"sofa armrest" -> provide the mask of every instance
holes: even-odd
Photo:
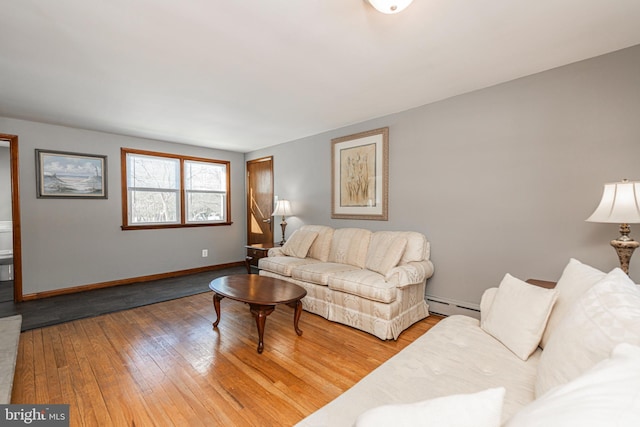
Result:
[[[423,261],[415,262],[411,262],[401,265],[395,267],[390,270],[385,277],[386,282],[394,283],[397,288],[401,288],[412,285],[421,283],[433,275],[433,264],[428,259]]]
[[[497,287],[493,287],[485,290],[481,298],[480,305],[480,310],[481,322],[485,318],[491,307],[495,298],[498,289]]]
[[[268,250],[268,257],[283,256],[285,256],[282,250],[282,247],[275,247]]]

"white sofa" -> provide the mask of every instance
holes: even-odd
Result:
[[[396,426],[421,425],[486,427],[491,426],[640,426],[640,289],[619,268],[605,274],[572,258],[553,290],[530,285],[506,275],[498,288],[487,289],[481,300],[481,321],[458,315],[446,318],[334,400],[300,422],[297,426]]]
[[[300,285],[307,290],[307,295],[302,301],[304,310],[320,315],[330,320],[348,325],[370,333],[381,339],[397,339],[401,332],[414,323],[429,316],[428,307],[424,297],[426,281],[433,273],[433,265],[429,259],[431,247],[425,236],[417,232],[384,231],[374,232],[358,228],[334,228],[318,225],[305,225],[294,232],[284,246],[268,250],[268,256],[259,260],[260,275],[278,278]]]

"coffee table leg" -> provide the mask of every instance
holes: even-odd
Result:
[[[255,318],[258,331],[259,338],[257,350],[258,353],[262,353],[264,348],[264,340],[263,342],[265,325],[266,321],[266,317],[274,311],[275,306],[271,305],[262,305],[250,304],[250,311]]]
[[[220,316],[221,318],[220,311],[220,302],[224,297],[216,293],[214,293],[213,298],[213,303],[215,310],[217,318],[215,322],[213,324],[213,328],[216,328],[220,321]]]
[[[302,311],[302,306],[301,299],[297,301],[292,303],[286,304],[289,306],[295,309],[294,316],[294,328],[298,336],[301,336],[303,333],[303,331],[299,329],[298,324]]]

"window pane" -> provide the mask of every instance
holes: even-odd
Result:
[[[122,229],[141,229],[147,226],[151,229],[167,227],[216,225],[230,221],[230,211],[228,194],[230,162],[201,158],[122,148],[121,153],[125,168],[126,186],[123,203],[124,223]]]
[[[179,160],[175,159],[129,154],[128,157],[128,187],[141,188],[175,189],[179,189]]]
[[[188,190],[215,191],[226,191],[226,166],[221,164],[190,161],[185,161],[185,189]]]
[[[178,222],[178,192],[172,192],[136,191],[132,189],[129,193],[130,207],[129,205],[130,224],[168,223],[174,223]]]
[[[207,222],[226,221],[226,195],[218,193],[195,193],[187,192],[187,200],[186,205],[187,209],[187,222]]]

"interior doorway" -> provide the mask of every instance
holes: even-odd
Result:
[[[19,171],[18,136],[0,133],[0,149],[9,148],[7,153],[0,156],[2,163],[0,169],[5,170],[9,179],[1,179],[0,184],[0,192],[4,193],[10,202],[10,209],[0,210],[0,220],[4,227],[5,223],[11,229],[1,233],[9,236],[8,242],[1,242],[4,246],[0,248],[3,252],[0,279],[6,279],[0,281],[0,287],[7,283],[8,289],[0,291],[2,301],[11,301],[19,302],[23,301],[22,292],[22,269],[21,246],[20,211],[19,202]],[[8,158],[8,165],[5,159]]]
[[[247,183],[247,244],[269,243],[273,243],[273,221],[271,217],[273,210],[274,191],[273,188],[273,157],[269,156],[263,158],[247,161],[246,165]]]

